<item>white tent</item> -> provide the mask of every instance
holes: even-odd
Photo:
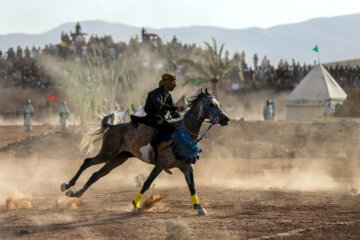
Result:
[[[305,77],[295,89],[289,95],[286,100],[286,113],[287,119],[314,118],[322,117],[325,105],[329,100],[334,104],[342,103],[346,98],[347,96],[343,89],[339,86],[335,80],[321,64],[319,64],[312,69]]]

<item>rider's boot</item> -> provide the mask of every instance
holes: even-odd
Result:
[[[152,147],[149,142],[148,144],[140,148],[140,151],[142,155],[143,160],[147,162],[147,163],[151,163],[150,160],[150,156],[152,149]]]

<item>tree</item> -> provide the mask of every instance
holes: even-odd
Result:
[[[189,66],[195,70],[200,76],[196,76],[200,78],[199,79],[198,84],[202,84],[211,83],[212,87],[213,95],[217,96],[219,85],[221,89],[224,87],[225,76],[233,67],[232,62],[222,60],[222,55],[225,43],[220,46],[220,48],[218,52],[217,44],[216,40],[212,37],[213,43],[212,47],[208,42],[204,42],[207,47],[206,51],[200,54],[206,64],[197,63],[190,59],[182,59],[177,62],[180,64],[184,64]],[[192,82],[193,78],[185,81],[184,85]]]

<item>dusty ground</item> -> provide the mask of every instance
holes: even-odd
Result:
[[[138,215],[131,213],[131,200],[138,191],[134,178],[141,174],[148,175],[151,170],[151,166],[146,165],[135,159],[130,160],[93,185],[85,194],[76,209],[70,210],[59,203],[68,201],[60,191],[60,184],[68,180],[74,175],[84,158],[79,152],[77,146],[81,137],[77,134],[61,135],[56,127],[44,126],[35,126],[30,136],[25,134],[21,126],[0,126],[0,239],[165,239],[170,234],[166,227],[174,219],[187,227],[190,238],[197,239],[359,239],[360,231],[360,174],[358,148],[360,140],[360,119],[337,119],[335,120],[282,121],[266,122],[257,121],[245,122],[233,122],[225,128],[216,127],[202,145],[205,151],[200,161],[194,165],[198,196],[202,205],[206,208],[208,215],[199,217],[192,208],[189,193],[182,175],[176,169],[173,176],[163,173],[154,181],[155,186],[145,194],[145,198],[153,194],[165,194],[164,202],[145,213]],[[6,209],[5,204],[7,200],[14,190],[31,197],[31,208],[14,210]],[[86,171],[80,178],[74,189],[79,189],[99,166],[94,166]]]

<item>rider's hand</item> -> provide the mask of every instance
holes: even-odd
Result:
[[[185,106],[178,106],[177,109],[180,113],[181,112],[185,111],[186,107],[185,109]]]

